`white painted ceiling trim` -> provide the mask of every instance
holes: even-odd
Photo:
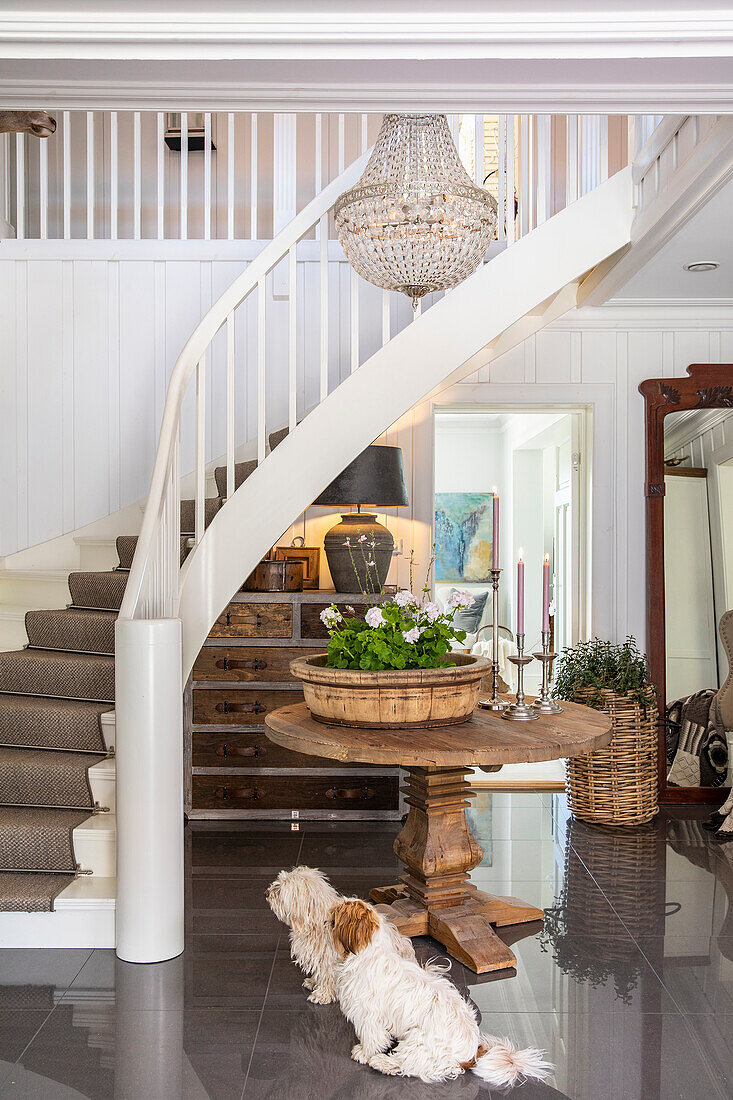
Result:
[[[628,0],[604,0],[603,12],[590,11],[580,0],[521,0],[510,6],[495,0],[420,0],[289,0],[214,0],[203,9],[195,0],[133,0],[75,0],[72,11],[60,0],[13,0],[0,13],[0,105],[15,107],[50,104],[66,109],[247,110],[271,111],[394,110],[638,113],[733,112],[730,60],[733,55],[733,8],[722,0],[705,0],[702,10],[680,0],[661,0],[651,12]]]
[[[118,57],[272,59],[314,57],[333,59],[387,57],[426,59],[444,57],[512,58],[733,57],[733,16],[729,8],[711,2],[702,11],[661,3],[652,11],[610,0],[599,13],[572,3],[516,3],[511,11],[490,2],[478,5],[459,1],[450,6],[393,2],[338,4],[288,4],[273,0],[264,8],[243,2],[236,6],[217,0],[198,12],[187,5],[159,0],[152,11],[135,4],[77,3],[71,12],[51,3],[19,4],[0,13],[0,37],[3,57],[46,57],[111,59]]]

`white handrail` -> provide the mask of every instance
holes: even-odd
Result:
[[[232,313],[280,261],[287,257],[291,248],[328,213],[340,194],[359,179],[368,158],[368,152],[356,160],[328,185],[266,246],[214,304],[198,325],[184,347],[174,367],[168,387],[150,488],[142,525],[119,617],[124,620],[140,617],[145,599],[145,617],[166,617],[175,614],[177,593],[169,590],[155,607],[148,604],[151,595],[144,591],[152,570],[154,549],[166,494],[174,450],[178,440],[181,408],[188,384],[216,334]],[[168,539],[169,549],[178,557],[179,550],[173,541],[177,536],[172,531]]]

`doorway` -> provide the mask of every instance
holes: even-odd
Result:
[[[438,603],[447,598],[453,586],[469,590],[484,608],[463,644],[472,651],[492,657],[492,610],[489,571],[495,538],[490,517],[494,490],[499,494],[499,563],[503,571],[499,593],[500,665],[502,678],[511,691],[516,685],[515,668],[507,658],[515,651],[518,615],[516,576],[520,552],[525,565],[525,653],[531,654],[541,646],[542,606],[542,566],[546,554],[550,563],[550,622],[555,653],[578,642],[588,616],[586,587],[589,565],[585,471],[590,465],[582,454],[582,441],[586,438],[585,409],[479,409],[471,408],[436,408],[434,424],[434,540],[436,544],[435,592]],[[516,785],[559,790],[564,784],[564,767],[559,761],[545,764],[508,766],[491,778],[491,786]],[[542,666],[535,660],[525,670],[525,693],[538,693]]]

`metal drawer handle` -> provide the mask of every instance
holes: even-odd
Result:
[[[259,629],[262,625],[261,614],[258,612],[256,616],[256,627]]]
[[[227,800],[231,797],[240,799],[257,800],[259,796],[257,788],[230,787],[220,787],[215,789],[214,793],[216,797],[222,800]]]
[[[231,615],[230,611],[227,610],[226,615],[226,625],[227,627],[231,626]]]
[[[220,669],[227,670],[252,669],[259,670],[268,668],[267,662],[258,658],[250,659],[239,659],[231,660],[226,657],[215,662],[215,667]]]
[[[232,757],[236,756],[243,757],[258,757],[260,754],[260,748],[258,745],[242,747],[230,746],[224,743],[218,746],[216,750],[216,755],[224,757]],[[266,749],[262,749],[262,754],[266,753]]]
[[[369,800],[374,798],[374,791],[366,786],[362,788],[347,788],[343,789],[331,788],[327,790],[326,797],[333,799],[362,800]]]
[[[259,702],[251,703],[231,703],[226,700],[222,703],[216,704],[214,709],[218,712],[226,714],[231,713],[250,713],[259,714],[267,711],[267,706]]]

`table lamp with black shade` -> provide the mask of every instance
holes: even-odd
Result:
[[[320,506],[356,506],[356,512],[342,514],[340,522],[328,531],[324,540],[324,549],[336,592],[379,591],[385,583],[394,549],[394,539],[389,530],[378,522],[376,514],[360,511],[364,504],[383,508],[405,506],[408,502],[401,448],[372,444],[353,460],[330,484],[313,503]]]

